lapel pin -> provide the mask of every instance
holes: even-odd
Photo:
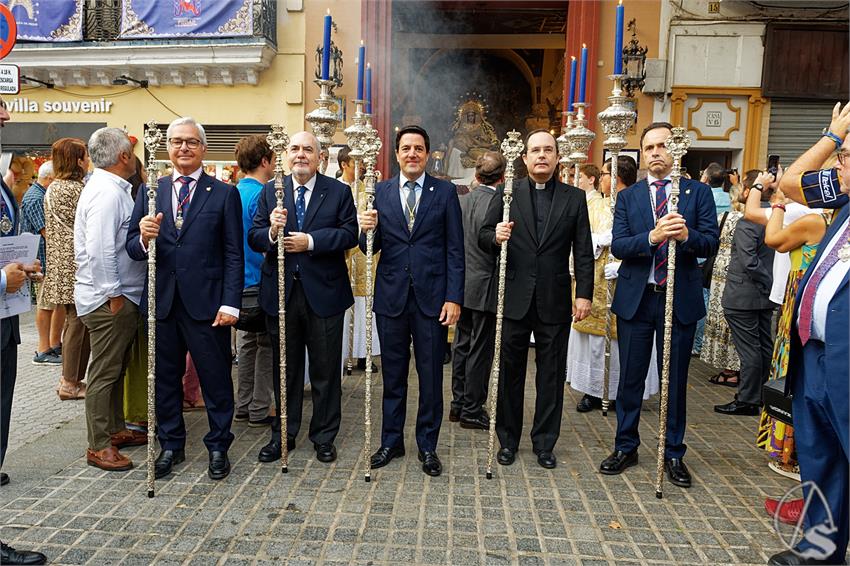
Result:
[[[433,185],[432,187],[429,187],[429,191],[431,191],[431,193],[434,189]]]
[[[207,192],[210,192],[211,190],[211,186],[208,186],[206,189]]]
[[[691,190],[689,189],[688,188],[685,192],[686,195],[690,194]]]

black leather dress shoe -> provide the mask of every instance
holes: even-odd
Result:
[[[471,418],[465,417],[460,417],[460,424],[461,428],[472,429],[489,430],[490,424],[490,420],[486,412],[482,411],[479,414]]]
[[[317,444],[314,446],[316,453],[317,460],[324,463],[329,463],[335,461],[337,457],[337,452],[333,443],[326,443],[324,444]]]
[[[552,452],[548,451],[539,451],[537,455],[538,464],[542,467],[547,469],[551,469],[556,468],[557,462],[556,458]]]
[[[681,459],[673,458],[665,461],[665,468],[667,472],[667,475],[671,483],[677,486],[685,488],[691,487],[691,476],[685,464]]]
[[[10,478],[8,474],[4,472],[0,472],[0,486],[3,486],[9,484],[10,480]]]
[[[258,457],[258,461],[265,463],[273,462],[282,458],[282,447],[279,439],[272,438],[267,445],[261,448]],[[295,449],[295,439],[292,437],[288,437],[287,442],[287,450],[291,451]]]
[[[395,447],[390,447],[382,446],[371,456],[370,463],[371,470],[383,467],[390,463],[394,458],[404,456],[405,452],[404,448],[399,446]]]
[[[578,403],[576,407],[577,412],[582,413],[589,412],[597,408],[601,408],[601,400],[591,395],[585,394],[582,398]]]
[[[460,409],[451,408],[450,410],[449,417],[449,421],[452,422],[457,422],[460,420],[460,416],[461,412]]]
[[[155,478],[158,479],[162,478],[168,475],[172,472],[174,466],[185,461],[185,453],[183,449],[176,449],[174,450],[162,450],[157,458],[155,462]]]
[[[41,565],[46,563],[47,559],[45,555],[41,553],[32,551],[17,550],[5,544],[0,543],[0,564],[7,565]]]
[[[723,405],[715,405],[713,411],[721,414],[732,415],[757,416],[761,414],[761,405],[741,402],[736,399],[731,402]]]
[[[823,559],[806,558],[802,557],[793,550],[788,550],[775,554],[768,559],[768,566],[784,566],[807,565],[834,564],[843,563],[842,559],[837,561],[831,558]]]
[[[607,475],[616,475],[621,473],[627,468],[638,464],[638,453],[636,449],[630,453],[616,450],[600,464],[600,473]]]
[[[209,459],[208,476],[213,480],[221,480],[225,478],[229,475],[231,469],[229,459],[226,451],[211,451],[209,454]]]
[[[507,466],[513,464],[515,460],[516,456],[516,451],[508,448],[501,448],[497,454],[497,461],[500,465]]]
[[[419,461],[422,462],[422,471],[428,475],[435,477],[441,475],[442,469],[441,461],[435,452],[427,452],[419,451],[418,456]]]

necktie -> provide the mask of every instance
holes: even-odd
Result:
[[[306,208],[305,194],[307,190],[305,186],[299,186],[297,190],[298,190],[298,194],[295,205],[296,211],[296,217],[297,225],[300,232],[303,224]]]
[[[405,186],[408,190],[406,198],[408,221],[408,226],[411,231],[415,220],[416,196],[416,182],[412,181],[406,181]]]
[[[182,229],[184,218],[185,220],[189,208],[190,184],[193,180],[193,178],[188,176],[178,176],[178,182],[182,185],[179,190],[177,199],[178,203],[176,217],[177,215],[176,225],[178,232]]]
[[[818,286],[829,271],[837,262],[839,258],[839,252],[844,244],[850,237],[850,222],[844,230],[836,240],[830,252],[822,260],[808,281],[803,293],[801,300],[799,323],[799,334],[802,345],[805,345],[811,336],[813,311],[814,303]]]
[[[666,284],[667,274],[667,262],[669,241],[665,239],[657,245],[656,251],[654,255],[654,276],[657,285],[662,286]],[[667,180],[657,180],[652,183],[656,190],[655,201],[655,216],[656,220],[664,216],[668,213],[666,188]]]

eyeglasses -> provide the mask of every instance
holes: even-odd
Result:
[[[193,139],[170,138],[168,141],[171,147],[175,149],[178,149],[182,147],[184,142],[189,149],[197,149],[201,146],[201,141],[197,139],[191,138]]]
[[[838,162],[843,166],[846,162],[848,156],[850,156],[850,153],[842,152],[841,152],[837,154],[837,156]]]

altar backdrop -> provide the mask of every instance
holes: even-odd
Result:
[[[82,41],[83,5],[84,0],[0,0],[0,4],[4,5],[13,13],[17,26],[17,36],[19,40],[26,40],[52,42],[77,41]]]
[[[129,39],[138,38],[162,38],[190,36],[195,37],[253,36],[253,0],[123,0],[120,37]]]

